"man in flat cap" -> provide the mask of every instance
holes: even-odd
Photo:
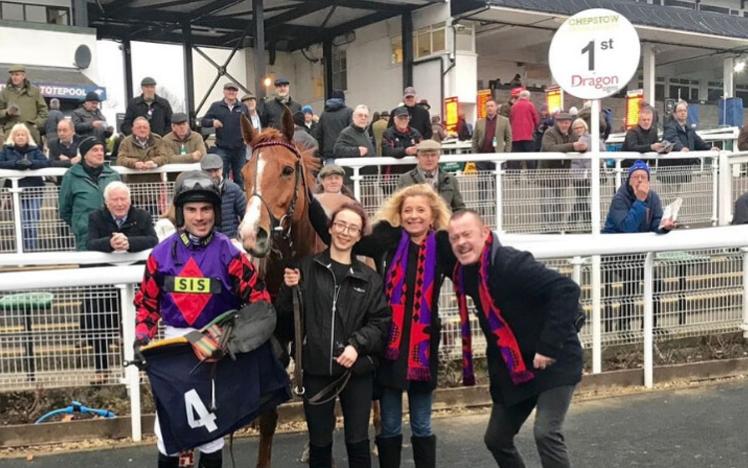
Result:
[[[263,127],[272,127],[278,129],[282,127],[282,117],[284,106],[289,108],[292,115],[297,112],[301,112],[301,105],[290,97],[290,84],[289,80],[283,77],[279,77],[274,82],[275,91],[274,95],[269,96],[264,100],[260,114]]]
[[[245,113],[245,107],[238,99],[238,85],[234,83],[226,83],[223,88],[224,98],[211,104],[210,108],[201,121],[201,126],[205,128],[214,128],[216,136],[216,146],[211,150],[223,159],[223,177],[228,180],[229,172],[233,173],[233,181],[243,189],[243,183],[241,171],[246,159],[246,149],[243,141],[241,127],[241,118]]]
[[[456,177],[452,174],[448,172],[440,170],[439,166],[439,162],[441,150],[441,144],[435,140],[427,139],[417,144],[416,149],[417,167],[401,175],[399,179],[397,189],[412,185],[426,183],[431,185],[434,189],[443,199],[453,212],[461,210],[466,207],[461,195]]]
[[[191,130],[189,118],[187,114],[183,113],[174,113],[172,117],[171,127],[172,131],[163,137],[163,141],[168,151],[168,162],[174,164],[187,164],[200,161],[207,153],[206,146],[201,134]]]
[[[138,117],[145,117],[148,121],[152,132],[160,136],[166,135],[170,130],[170,126],[172,115],[172,109],[170,103],[165,99],[156,94],[156,81],[150,77],[144,77],[141,82],[141,88],[142,94],[129,102],[121,128],[122,133],[129,136],[132,132],[132,127],[134,120]]]
[[[39,88],[32,85],[26,77],[26,71],[24,65],[12,65],[9,69],[9,78],[5,87],[0,93],[0,126],[7,136],[15,124],[24,123],[29,129],[34,141],[41,142],[39,129],[45,125],[48,115],[48,107],[42,96]]]
[[[403,99],[403,106],[407,109],[410,119],[410,126],[418,131],[424,139],[431,139],[433,134],[429,110],[422,106],[417,105],[417,97],[415,88],[411,86],[404,88]],[[393,109],[388,126],[391,127],[395,125],[394,114],[396,109]]]
[[[73,112],[72,117],[76,133],[83,138],[90,136],[94,136],[100,141],[104,141],[113,134],[113,127],[108,125],[105,117],[99,108],[101,98],[95,91],[87,93],[81,106]]]

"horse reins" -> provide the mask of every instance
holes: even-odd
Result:
[[[301,168],[302,155],[294,145],[281,140],[269,140],[256,144],[253,148],[253,153],[258,150],[264,147],[281,146],[292,152],[297,158],[295,165],[295,181],[293,195],[288,207],[280,219],[276,218],[267,202],[257,190],[258,185],[257,180],[258,173],[257,169],[259,162],[259,153],[255,159],[255,169],[253,189],[252,194],[248,197],[248,201],[254,197],[258,198],[267,212],[271,223],[271,236],[278,235],[289,243],[291,250],[291,256],[294,257],[293,240],[291,236],[293,215],[295,214],[297,202],[299,197],[298,192],[300,184],[304,189],[304,197],[307,197],[307,184]]]
[[[284,215],[279,219],[275,217],[269,205],[257,190],[257,169],[259,162],[259,153],[255,159],[255,169],[253,191],[248,198],[257,197],[267,211],[271,224],[271,236],[279,234],[281,238],[288,242],[291,257],[295,256],[295,252],[291,232],[293,215],[295,214],[298,197],[299,184],[304,190],[304,198],[308,197],[306,180],[301,167],[302,155],[294,145],[280,140],[270,140],[256,144],[253,148],[253,153],[264,147],[281,146],[292,152],[296,157],[294,190],[292,199]],[[294,286],[291,290],[293,300],[294,334],[295,345],[294,350],[294,381],[293,391],[298,396],[303,396],[305,393],[302,372],[303,314],[299,288]],[[283,258],[283,253],[279,251],[281,261]],[[287,229],[283,224],[288,223]]]

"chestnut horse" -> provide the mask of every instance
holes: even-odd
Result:
[[[294,126],[291,114],[286,108],[282,117],[282,130],[269,128],[258,133],[247,118],[241,119],[244,142],[252,148],[252,155],[242,170],[247,198],[247,209],[239,229],[239,237],[244,248],[258,263],[260,272],[272,297],[276,296],[281,284],[284,269],[290,260],[320,251],[324,246],[318,238],[309,220],[308,211],[310,194],[314,184],[313,174],[319,167],[319,163],[311,152],[301,153],[293,143]],[[257,468],[271,467],[272,439],[276,429],[278,416],[277,411],[259,416],[260,437]]]

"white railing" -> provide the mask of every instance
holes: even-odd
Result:
[[[0,190],[0,241],[3,245],[0,251],[14,251],[20,254],[24,252],[44,250],[73,250],[73,242],[68,228],[59,217],[58,194],[59,186],[32,187],[19,188],[19,180],[28,177],[63,177],[69,168],[45,168],[35,170],[21,171],[4,169],[0,171],[0,179],[10,180],[10,188]],[[123,175],[161,174],[162,184],[130,184],[133,198],[145,205],[156,207],[162,205],[171,199],[171,185],[167,181],[168,174],[200,169],[199,163],[192,164],[169,164],[153,169],[139,171],[119,166],[110,166],[117,172]],[[28,244],[31,236],[35,244],[44,237],[44,244],[50,244],[50,248],[40,248],[36,245],[24,249],[24,244]],[[32,199],[36,200],[34,204],[23,203]],[[160,213],[152,212],[153,217],[157,217]]]
[[[698,130],[696,133],[706,142],[719,143],[729,143],[730,146],[733,146],[737,139],[740,131],[740,127],[725,127],[723,128],[719,128],[702,130]],[[625,133],[611,133],[606,141],[609,144],[624,143]],[[660,138],[661,138],[664,132],[658,131]],[[734,147],[730,148],[723,147],[723,149],[735,149]]]
[[[458,172],[457,176],[467,207],[476,208],[497,231],[515,233],[590,231],[589,211],[593,204],[590,199],[590,171],[563,169],[507,170],[506,162],[590,160],[590,155],[575,153],[503,153],[442,155],[440,163],[488,162],[494,165],[494,171],[479,171],[474,173]],[[718,204],[720,189],[718,185],[720,155],[729,153],[714,151],[692,151],[659,155],[655,153],[609,152],[600,153],[600,161],[611,162],[615,165],[601,172],[601,215],[604,220],[610,200],[625,178],[622,160],[647,159],[653,162],[653,187],[666,203],[678,196],[685,198],[681,217],[687,224],[704,225],[717,225],[719,220]],[[372,214],[396,187],[398,175],[362,175],[362,169],[371,167],[415,165],[415,157],[410,156],[400,159],[385,157],[339,158],[336,163],[351,169],[354,195],[361,202],[368,213]],[[696,167],[658,167],[661,160],[700,159],[700,165]],[[544,202],[553,203],[550,208],[543,207]],[[549,194],[556,201],[548,201]]]
[[[654,308],[656,255],[676,251],[699,251],[707,249],[714,255],[721,250],[741,249],[742,260],[738,282],[731,283],[733,289],[738,288],[742,297],[739,315],[730,316],[728,330],[743,330],[748,337],[748,243],[748,226],[733,226],[673,232],[665,235],[657,235],[652,233],[607,235],[545,235],[541,243],[537,236],[502,236],[503,243],[531,252],[554,268],[565,263],[572,265],[571,277],[586,288],[582,272],[587,258],[603,255],[618,255],[635,254],[644,256],[643,269],[643,324],[644,380],[646,386],[651,387],[653,383]],[[63,288],[91,287],[104,285],[117,287],[119,293],[122,331],[121,346],[124,361],[134,358],[131,344],[134,340],[135,313],[133,303],[136,286],[143,276],[143,265],[136,265],[6,273],[0,274],[0,291],[6,292],[56,290]],[[136,368],[128,367],[121,381],[127,385],[130,393],[133,439],[139,440],[141,436],[140,419],[140,377]],[[591,333],[591,350],[593,358],[593,372],[599,372],[602,352],[602,311],[599,298],[596,306],[591,309],[588,329],[583,331],[584,335]],[[101,254],[80,259],[93,263],[106,263],[131,261],[115,255]],[[601,294],[600,273],[592,273],[591,295]],[[440,311],[449,316],[449,305]],[[724,331],[722,324],[715,329]]]

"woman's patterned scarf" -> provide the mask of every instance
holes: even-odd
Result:
[[[407,380],[427,381],[431,379],[429,363],[430,359],[432,304],[436,272],[436,237],[432,230],[419,246],[417,267],[414,288],[407,367]],[[387,272],[385,293],[392,310],[392,319],[385,357],[391,360],[398,360],[400,353],[400,348],[405,319],[405,307],[408,287],[406,279],[409,246],[411,241],[408,233],[404,229],[395,254]]]
[[[516,337],[503,317],[500,309],[493,301],[488,284],[488,277],[493,240],[493,234],[489,233],[481,255],[479,266],[479,294],[481,309],[494,336],[501,355],[509,371],[512,382],[516,385],[524,383],[533,379],[534,375],[525,365]],[[453,278],[458,301],[461,329],[463,360],[463,385],[475,385],[473,365],[471,331],[465,291],[462,265],[458,262],[455,267]]]

